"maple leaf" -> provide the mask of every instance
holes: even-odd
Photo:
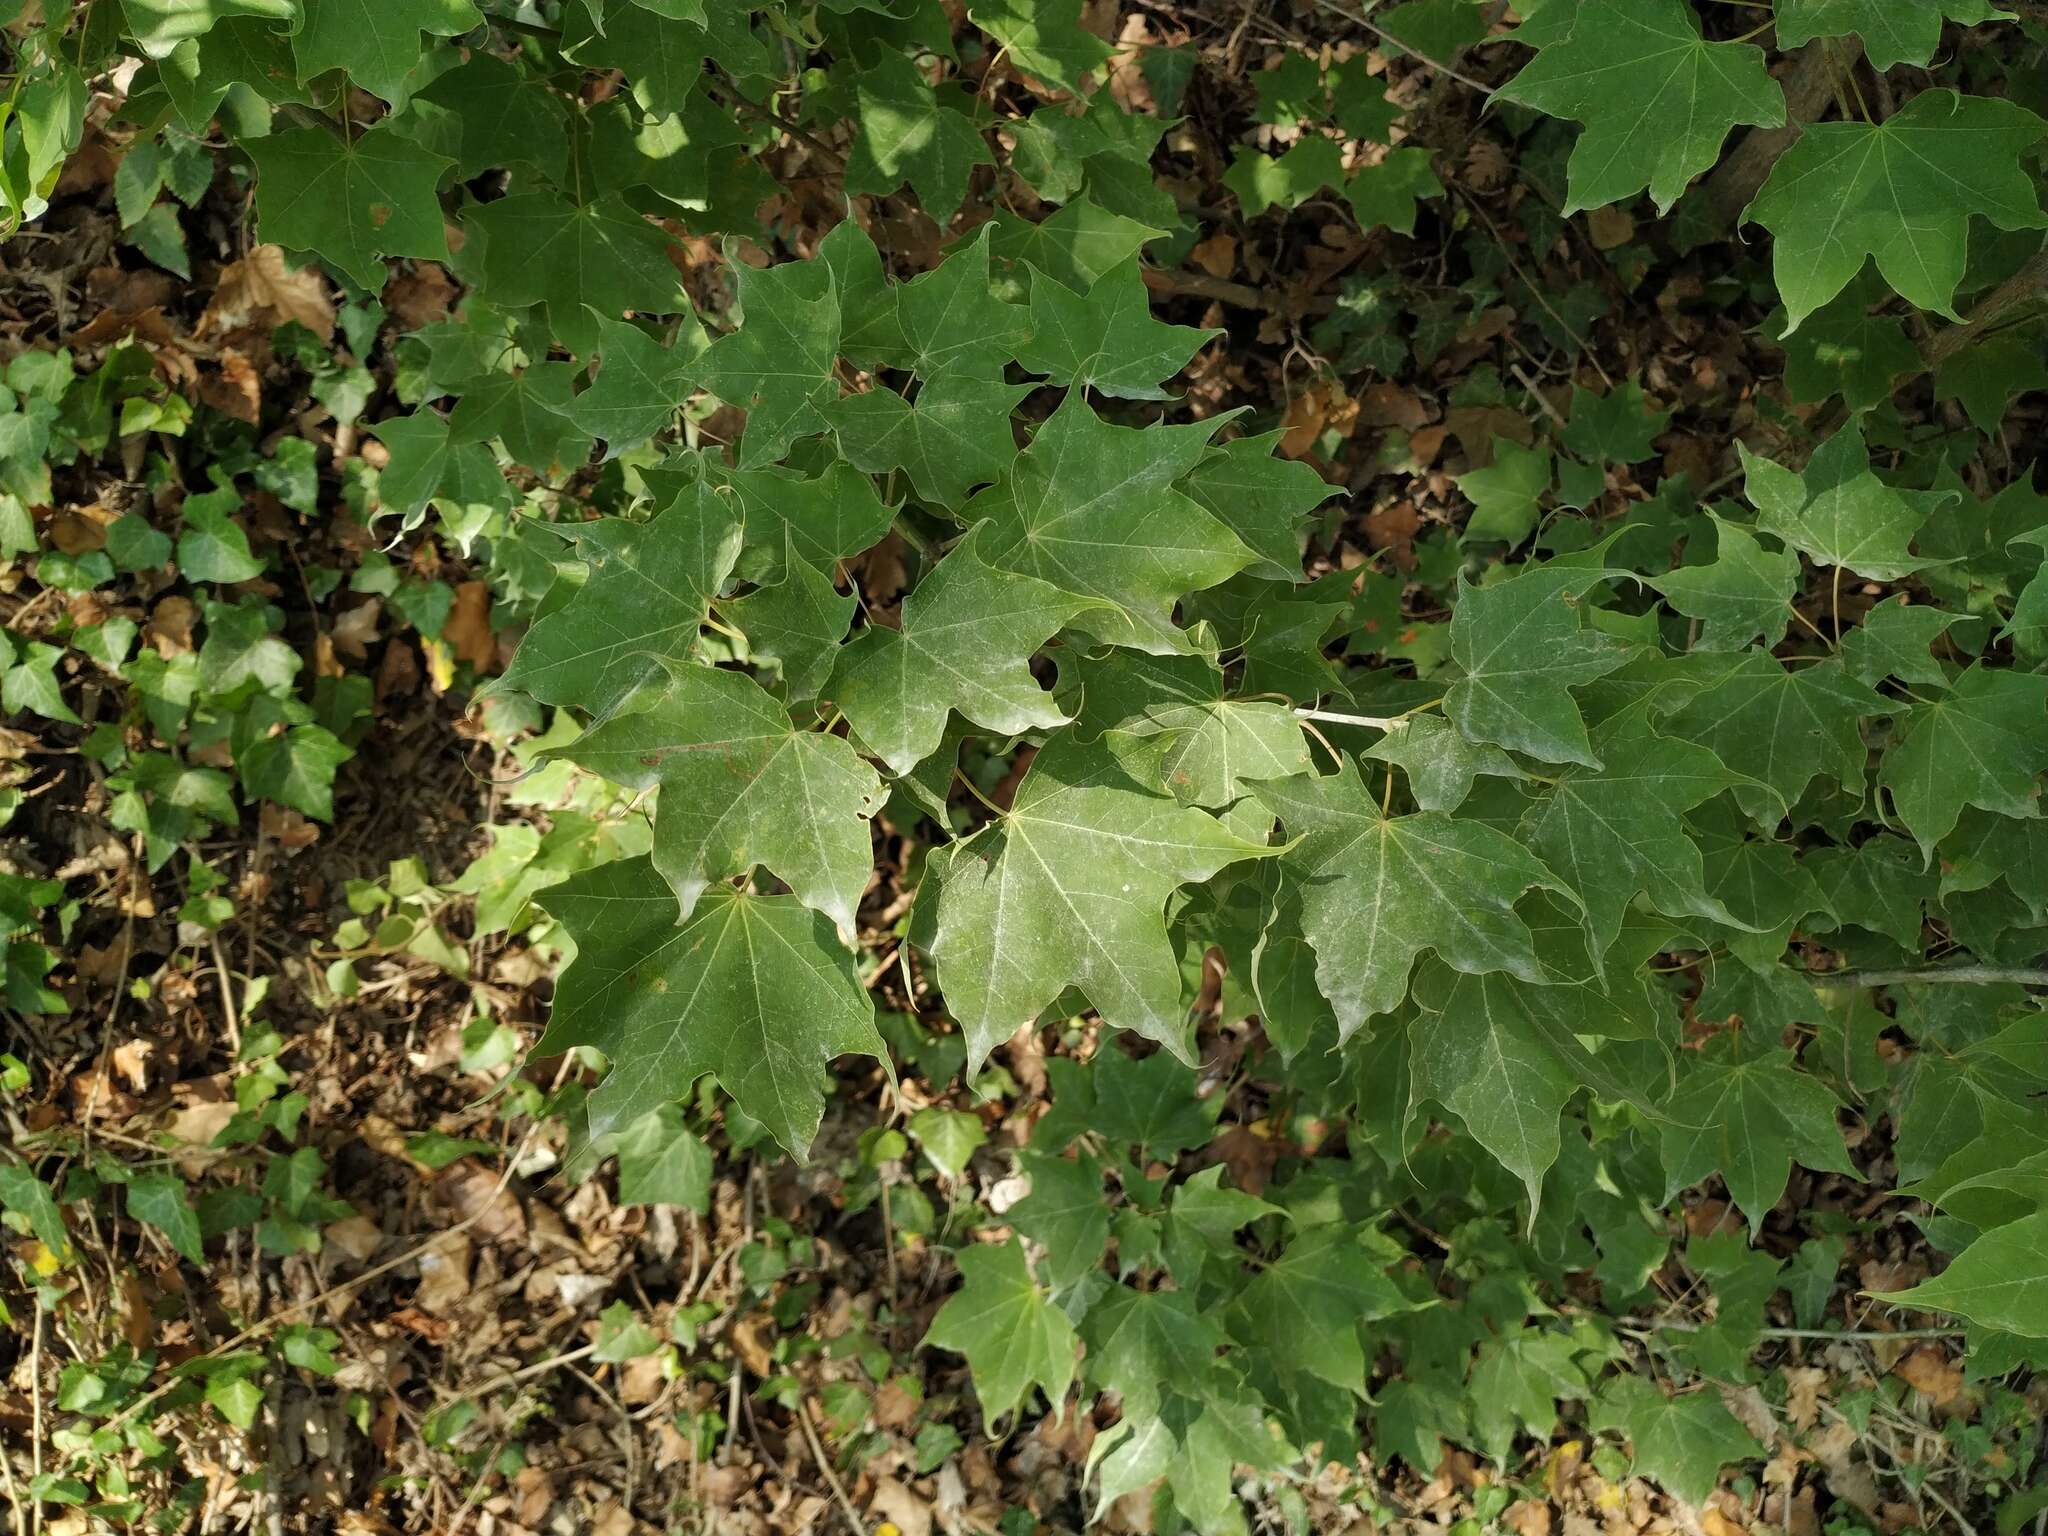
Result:
[[[901,349],[883,353],[883,362],[910,370],[926,381],[946,375],[993,382],[1002,382],[1004,367],[1031,332],[1031,311],[997,297],[990,285],[991,229],[985,225],[971,244],[957,250],[932,271],[890,288],[903,341]]]
[[[2010,101],[1935,88],[1917,94],[1883,123],[1844,121],[1812,124],[1774,163],[1769,177],[1741,217],[1769,228],[1774,237],[1773,274],[1792,329],[1849,285],[1869,259],[1897,292],[1914,304],[1951,316],[1954,293],[1964,274],[1969,220],[1976,215],[2006,230],[2043,228],[2048,222],[2021,157],[2048,132],[2048,121]]]
[[[1283,854],[1283,867],[1301,896],[1304,932],[1315,953],[1317,980],[1346,1040],[1369,1018],[1394,1011],[1407,993],[1409,973],[1418,956],[1433,951],[1454,969],[1472,974],[1502,969],[1535,983],[1544,979],[1528,929],[1512,909],[1522,894],[1537,886],[1577,899],[1550,869],[1506,834],[1474,821],[1455,821],[1434,811],[1389,818],[1368,790],[1355,762],[1346,759],[1338,773],[1254,785],[1254,796],[1280,819],[1294,845]]]
[[[828,464],[823,473],[810,478],[781,466],[731,470],[717,457],[700,456],[683,462],[688,473],[702,477],[729,497],[748,530],[746,575],[755,580],[776,569],[787,550],[824,570],[873,546],[889,529],[895,511],[881,500],[872,479],[843,463]]]
[[[2048,678],[1977,665],[1962,674],[1948,692],[1907,710],[1878,773],[1900,818],[1926,854],[1955,827],[1966,805],[2009,817],[2030,818],[2040,814],[2038,777],[2048,760]]]
[[[1677,738],[1699,744],[1726,762],[1740,762],[1754,783],[1735,785],[1736,799],[1753,818],[1774,818],[1799,800],[1815,778],[1825,776],[1858,797],[1863,792],[1867,751],[1860,727],[1862,718],[1890,713],[1892,704],[1848,675],[1839,662],[1828,661],[1793,667],[1755,649],[1728,658],[1719,676],[1666,721],[1666,729]]]
[[[733,267],[742,320],[738,328],[717,339],[695,369],[696,382],[714,395],[749,412],[740,455],[741,467],[763,466],[783,457],[796,437],[827,430],[821,408],[838,396],[834,373],[840,329],[840,307],[830,268],[821,263],[786,263],[762,268],[735,261]]]
[[[494,302],[509,307],[545,303],[551,333],[578,355],[589,355],[602,341],[594,312],[615,317],[629,311],[657,314],[687,310],[678,274],[668,257],[669,236],[614,193],[573,204],[550,190],[519,191],[467,210],[465,225],[483,234],[482,279]]]
[[[1981,1327],[2038,1339],[2048,1338],[2048,1209],[1992,1229],[1967,1246],[1941,1274],[1908,1290],[1870,1293],[1877,1299],[1897,1306],[1956,1314]]]
[[[922,1342],[953,1350],[967,1357],[986,1423],[1016,1409],[1034,1384],[1043,1390],[1055,1413],[1061,1411],[1075,1374],[1075,1334],[1067,1318],[1033,1281],[1021,1242],[1014,1238],[1000,1246],[973,1245],[954,1257],[964,1284],[937,1313]]]
[[[294,129],[252,140],[245,146],[258,169],[257,212],[264,239],[293,249],[314,251],[366,288],[379,290],[387,277],[381,259],[389,254],[448,260],[444,221],[434,188],[451,163],[382,123],[350,140],[321,128]]]
[[[1340,491],[1305,463],[1280,457],[1276,450],[1284,433],[1276,432],[1215,444],[1183,480],[1181,489],[1233,532],[1257,558],[1245,574],[1292,584],[1301,577],[1302,527],[1313,510]]]
[[[1744,493],[1759,510],[1758,527],[1822,564],[1841,566],[1871,580],[1891,581],[1939,562],[1912,556],[1909,546],[1913,536],[1931,515],[1956,499],[1954,491],[1907,491],[1887,485],[1872,471],[1860,427],[1852,421],[1821,446],[1803,473],[1797,473],[1738,446],[1745,472]]]
[[[566,604],[541,618],[527,634],[500,683],[547,703],[574,704],[602,721],[644,683],[660,675],[665,658],[682,658],[691,652],[711,601],[737,561],[742,535],[740,521],[727,501],[707,486],[687,488],[660,514],[645,524],[607,517],[576,528],[577,554],[588,566],[588,578]]]
[[[994,162],[971,114],[975,98],[957,87],[935,88],[909,59],[888,52],[872,67],[862,70],[855,83],[856,133],[845,160],[845,192],[890,195],[908,181],[926,212],[942,224],[950,220],[964,199],[973,167]]]
[[[1373,1252],[1374,1236],[1357,1237],[1347,1223],[1340,1222],[1302,1230],[1238,1297],[1231,1319],[1232,1332],[1277,1368],[1299,1372],[1363,1396],[1366,1366],[1358,1335],[1358,1326],[1414,1308],[1382,1270],[1390,1254]]]
[[[1530,849],[1582,896],[1595,960],[1604,957],[1620,933],[1624,911],[1639,894],[1669,917],[1698,917],[1740,928],[1746,926],[1705,889],[1700,851],[1685,833],[1682,813],[1728,789],[1755,782],[1727,768],[1719,757],[1694,741],[1657,734],[1637,711],[1604,725],[1594,738],[1600,767],[1569,766],[1527,815],[1521,831]]]
[[[1944,19],[1968,26],[2013,17],[1983,0],[1933,0],[1911,5],[1896,5],[1884,0],[1777,0],[1773,19],[1780,48],[1795,49],[1818,37],[1859,36],[1873,67],[1882,73],[1900,63],[1927,65],[1939,43]]]
[[[1760,1447],[1711,1386],[1683,1395],[1669,1396],[1654,1382],[1641,1376],[1621,1375],[1608,1378],[1592,1404],[1588,1424],[1595,1430],[1625,1434],[1632,1444],[1634,1469],[1694,1505],[1702,1505],[1715,1490],[1723,1466],[1756,1455]]]
[[[1237,801],[1256,781],[1289,778],[1312,767],[1305,736],[1290,707],[1272,702],[1226,699],[1222,672],[1213,662],[1201,657],[1157,657],[1118,651],[1083,663],[1077,672],[1086,705],[1074,728],[1084,742],[1104,735],[1107,749],[1138,783],[1186,803],[1217,809]]]
[[[1715,559],[1710,563],[1687,564],[1663,575],[1645,578],[1677,612],[1702,623],[1694,644],[1703,651],[1739,650],[1760,636],[1765,647],[1775,647],[1782,640],[1791,620],[1790,602],[1799,585],[1799,560],[1788,550],[1769,551],[1746,528],[1708,512],[1715,534]]]
[[[1445,714],[1471,741],[1492,743],[1545,760],[1597,766],[1582,717],[1568,690],[1607,675],[1629,661],[1633,647],[1586,624],[1578,600],[1608,576],[1600,569],[1552,566],[1535,568],[1496,583],[1473,587],[1461,577],[1450,629],[1451,657],[1464,672],[1444,699]]]
[[[979,487],[999,480],[1018,456],[1010,419],[1015,408],[1033,387],[948,373],[920,385],[914,401],[883,387],[843,397],[826,405],[825,415],[846,461],[871,474],[903,469],[920,495],[939,506],[958,507]]]
[[[299,77],[306,80],[335,68],[345,71],[353,83],[395,105],[403,103],[406,79],[421,62],[420,33],[449,38],[475,29],[484,19],[471,0],[300,0],[298,23],[290,38]]]
[[[654,821],[653,863],[674,890],[685,921],[709,884],[766,866],[806,905],[828,916],[850,944],[854,934],[854,912],[874,862],[867,820],[881,807],[881,780],[843,737],[793,727],[787,709],[744,673],[681,662],[669,665],[667,683],[648,685],[619,712],[556,753],[620,784],[662,790]]]
[[[1221,332],[1165,324],[1155,320],[1135,261],[1123,264],[1097,281],[1084,296],[1049,278],[1034,281],[1030,287],[1030,338],[1016,348],[1016,360],[1031,372],[1045,374],[1056,384],[1092,388],[1106,395],[1145,400],[1170,399],[1158,382],[1179,372],[1201,345]]]
[[[559,95],[531,81],[520,69],[480,49],[472,53],[466,62],[436,77],[415,99],[445,109],[453,121],[457,172],[466,181],[495,168],[528,163],[557,185],[566,179],[569,151],[569,119]]]
[[[1434,715],[1416,715],[1397,721],[1380,740],[1362,751],[1361,757],[1402,767],[1413,799],[1425,811],[1455,812],[1470,793],[1475,778],[1481,775],[1520,780],[1528,776],[1498,747],[1469,741],[1447,722]]]
[[[1798,1070],[1790,1051],[1754,1048],[1739,1032],[1723,1032],[1700,1047],[1667,1104],[1660,1140],[1667,1179],[1666,1199],[1719,1171],[1754,1237],[1787,1188],[1794,1159],[1811,1170],[1861,1177],[1847,1152],[1835,1118],[1837,1099],[1814,1075]]]
[[[791,549],[784,560],[781,581],[757,586],[745,596],[715,603],[718,614],[746,636],[749,658],[778,663],[784,685],[791,700],[812,699],[820,692],[834,665],[859,600],[852,590],[840,595],[828,576]]]
[[[1738,124],[1774,128],[1785,124],[1784,92],[1768,73],[1764,51],[1750,43],[1703,41],[1697,19],[1684,0],[1581,0],[1540,45],[1538,54],[1494,96],[1585,124],[1569,160],[1565,215],[1625,200],[1648,188],[1660,214],[1668,212],[1692,178],[1713,165],[1729,132]]]
[[[585,1045],[603,1052],[613,1067],[587,1101],[592,1138],[630,1126],[663,1104],[685,1097],[696,1079],[708,1073],[795,1158],[805,1156],[823,1114],[825,1071],[839,1054],[884,1055],[870,1000],[829,922],[790,896],[755,896],[721,886],[706,890],[689,921],[677,926],[675,893],[645,857],[614,862],[576,876],[546,892],[546,906],[576,940],[577,956],[560,975],[547,1031],[535,1049],[550,1054]]]
[[[1108,62],[1111,48],[1083,24],[1081,0],[976,0],[967,10],[971,21],[996,40],[1018,70],[1078,94],[1083,92],[1085,77]]]
[[[1100,419],[1075,390],[1068,393],[1002,482],[978,494],[962,512],[968,521],[989,520],[981,548],[990,564],[1032,575],[1067,592],[1103,599],[1114,611],[1089,614],[1088,629],[1108,641],[1163,654],[1185,650],[1187,641],[1172,619],[1173,606],[1182,595],[1223,581],[1255,558],[1232,532],[1174,486],[1202,458],[1218,421],[1137,429],[1113,426]]]
[[[706,343],[694,322],[687,322],[673,344],[659,342],[638,325],[598,313],[592,316],[597,332],[597,371],[591,386],[567,401],[562,412],[585,436],[604,439],[610,458],[645,443],[672,420],[685,395],[692,365],[702,354]]]
[[[1179,970],[1165,924],[1166,900],[1183,884],[1207,879],[1231,863],[1272,853],[1265,845],[1247,841],[1207,812],[1138,790],[1105,751],[1060,736],[1039,751],[1005,815],[930,859],[936,889],[926,950],[934,957],[947,1007],[966,1035],[970,1079],[993,1048],[1036,1018],[1072,985],[1112,1028],[1127,1029],[1163,1044],[1184,1061],[1192,1059]]]
[[[1069,719],[1029,672],[1030,657],[1072,619],[1095,605],[1034,579],[991,568],[978,552],[983,529],[971,529],[925,576],[905,601],[899,629],[871,625],[841,650],[829,691],[864,743],[896,773],[904,774],[938,748],[950,711],[1000,735],[1058,727]]]

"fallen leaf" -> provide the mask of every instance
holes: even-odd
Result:
[[[480,674],[490,670],[495,661],[497,652],[496,640],[490,624],[491,597],[488,585],[479,579],[458,583],[450,613],[443,626],[441,637],[451,648],[457,659],[468,663]]]
[[[1928,1396],[1936,1407],[1946,1406],[1962,1389],[1964,1378],[1961,1368],[1949,1360],[1941,1350],[1932,1345],[1925,1345],[1909,1353],[1893,1367],[1893,1373],[1903,1379],[1915,1390]]]
[[[197,619],[197,611],[190,599],[173,595],[159,600],[152,610],[150,618],[143,628],[143,637],[151,643],[163,659],[168,660],[193,652],[193,629]]]
[[[415,1305],[428,1313],[444,1315],[468,1295],[472,1244],[466,1231],[447,1236],[421,1253],[418,1260],[420,1283],[414,1295]]]
[[[281,246],[264,244],[252,248],[247,256],[223,268],[212,300],[198,322],[198,332],[203,335],[227,332],[255,322],[267,316],[272,326],[294,320],[325,341],[333,338],[337,314],[316,264],[289,270]]]
[[[218,373],[201,375],[199,390],[202,401],[229,416],[252,425],[259,421],[261,401],[260,377],[254,365],[239,351],[233,348],[223,348],[218,357]]]
[[[933,1520],[931,1506],[905,1485],[892,1478],[882,1477],[877,1480],[867,1508],[870,1515],[895,1526],[905,1536],[930,1536]]]
[[[446,1205],[458,1221],[472,1221],[471,1229],[483,1240],[513,1243],[524,1240],[528,1223],[519,1202],[497,1174],[473,1157],[463,1157],[441,1169],[432,1180],[433,1195]]]

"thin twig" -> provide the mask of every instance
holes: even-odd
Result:
[[[45,1442],[41,1380],[41,1364],[45,1307],[39,1292],[36,1298],[31,1351],[32,1459],[32,1481],[39,1486],[43,1473],[43,1449]],[[38,1494],[32,1498],[30,1510],[32,1531],[40,1532],[42,1524],[42,1497]]]
[[[2048,966],[2000,966],[1980,964],[1853,970],[1810,974],[1808,978],[1812,982],[1836,986],[1872,987],[1898,985],[1981,985],[2014,984],[2025,986],[2048,986]]]
[[[798,1404],[798,1418],[807,1441],[821,1472],[825,1477],[854,1536],[866,1536],[865,1528],[844,1487],[825,1453],[812,1421],[808,1399],[801,1399]]]
[[[1462,73],[1452,66],[1423,52],[1412,44],[1390,33],[1364,16],[1328,0],[1316,0],[1317,6],[1366,30],[1383,41],[1394,45],[1439,73],[1490,96],[1494,86]]]

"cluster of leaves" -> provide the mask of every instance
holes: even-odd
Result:
[[[1444,1436],[1499,1456],[1574,1398],[1633,1440],[1642,1469],[1695,1499],[1750,1441],[1716,1399],[1605,1372],[1621,1348],[1598,1319],[1556,1317],[1536,1293],[1590,1268],[1618,1313],[1669,1252],[1645,1212],[1716,1176],[1755,1234],[1800,1168],[1857,1178],[1842,1122],[1883,1123],[1950,1268],[1894,1301],[1965,1318],[1983,1372],[2040,1362],[2047,1334],[2048,1017],[2022,983],[2048,943],[2048,846],[2036,808],[2048,753],[2048,505],[2023,474],[1993,494],[1963,475],[1976,434],[1915,441],[1886,399],[1919,366],[1898,303],[1943,316],[2022,266],[2047,221],[2028,164],[2048,122],[2008,97],[1930,86],[1890,111],[1807,125],[1742,213],[1766,235],[1794,391],[1844,405],[1779,459],[1744,451],[1738,501],[1670,477],[1620,509],[1600,493],[1664,425],[1637,382],[1575,394],[1554,444],[1509,445],[1462,483],[1475,515],[1415,570],[1329,569],[1308,533],[1334,488],[1229,415],[1188,420],[1166,387],[1210,334],[1153,318],[1141,261],[1178,262],[1197,230],[1151,169],[1189,68],[1171,47],[1126,60],[1154,111],[1100,84],[1114,57],[1066,0],[942,7],[590,1],[501,17],[460,0],[393,0],[369,27],[335,0],[158,7],[132,0],[25,30],[0,183],[17,217],[34,217],[82,121],[86,81],[127,49],[144,57],[122,111],[161,144],[130,178],[141,229],[186,137],[225,125],[247,162],[261,238],[318,259],[353,293],[380,287],[390,257],[438,260],[469,286],[463,313],[405,342],[382,470],[353,480],[366,510],[445,533],[536,617],[497,693],[565,712],[540,753],[643,797],[645,842],[573,829],[539,877],[507,887],[505,922],[539,900],[572,948],[542,1051],[600,1051],[613,1068],[586,1106],[592,1144],[680,1160],[677,1106],[715,1080],[739,1123],[801,1157],[819,1130],[836,1057],[888,1054],[857,954],[879,846],[916,896],[891,938],[923,960],[972,1080],[995,1047],[1041,1019],[1092,1016],[1104,1039],[1034,1134],[1013,1241],[970,1247],[931,1341],[967,1352],[988,1417],[1075,1388],[1121,1401],[1118,1429],[1098,1442],[1103,1499],[1163,1477],[1179,1517],[1206,1531],[1238,1519],[1228,1472],[1352,1447],[1368,1392],[1379,1449],[1431,1469]],[[1735,128],[1783,126],[1786,96],[1755,41],[1707,36],[1687,0],[1548,0],[1496,44],[1522,61],[1495,96],[1565,180],[1560,217],[1647,197],[1682,240],[1714,227],[1707,173]],[[1339,189],[1362,229],[1411,230],[1442,181],[1357,58],[1265,71],[1256,136],[1222,178],[1250,218]],[[129,680],[159,737],[231,741],[244,788],[315,814],[354,709],[295,702],[261,601],[214,604],[193,679]],[[1170,1171],[1212,1128],[1192,1087],[1204,956],[1224,958],[1223,1011],[1261,1020],[1275,1081],[1345,1130],[1347,1156],[1306,1158],[1266,1197]],[[795,261],[732,245],[729,303],[698,310],[671,260],[675,232],[758,234],[765,150],[817,142],[847,197],[910,194],[933,239],[912,264],[849,217]],[[1994,20],[1975,0],[1916,8],[1780,0],[1776,41],[1924,65],[1953,21]],[[1735,1240],[1697,1240],[1684,1264],[1746,1298],[1675,1357],[1698,1377],[1739,1378],[1780,1266]],[[106,764],[163,856],[213,814],[206,769],[123,746]],[[1414,0],[1373,23],[1379,40],[1437,66],[1487,32],[1481,6]],[[225,517],[233,479],[183,499],[185,577],[233,583],[256,573]],[[1414,1187],[1468,1207],[1440,1264],[1417,1272],[1381,1220]],[[2010,336],[1998,371],[1936,380],[1987,434],[2033,374]],[[1358,288],[1329,334],[1367,349],[1441,347]],[[365,892],[359,947],[420,941],[411,892]],[[70,399],[9,376],[22,427],[58,452]],[[9,699],[64,708],[34,647],[7,657]],[[998,805],[962,769],[973,753],[1022,768]],[[1000,59],[1034,86],[1005,101],[962,87]],[[130,409],[112,363],[91,377],[102,412]],[[1029,218],[986,194],[1002,173],[1037,197]],[[1567,347],[1577,301],[1532,295]],[[1528,290],[1505,252],[1471,286]],[[900,611],[861,580],[901,569]]]

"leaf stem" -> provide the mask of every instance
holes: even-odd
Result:
[[[1293,714],[1297,719],[1387,731],[1399,728],[1405,721],[1405,716],[1371,716],[1303,707],[1293,709]]]
[[[2048,986],[2048,966],[2002,966],[1982,964],[1864,969],[1810,974],[1807,979],[1813,983],[1834,986],[1872,987],[1895,985],[1997,985]]]

